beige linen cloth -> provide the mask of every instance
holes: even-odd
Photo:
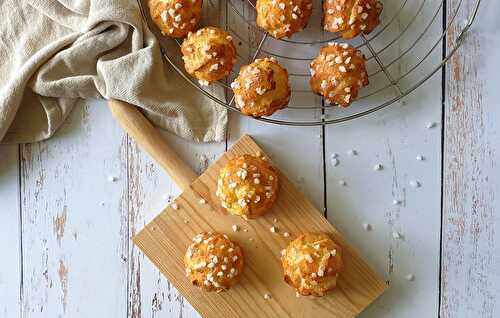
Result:
[[[114,98],[139,106],[154,123],[184,138],[202,142],[219,141],[224,138],[227,121],[226,111],[198,92],[183,79],[162,60],[158,42],[143,22],[136,0],[0,0],[0,141],[7,143],[22,143],[39,141],[51,137],[61,125],[72,109],[86,98]]]

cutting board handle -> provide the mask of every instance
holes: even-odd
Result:
[[[126,132],[133,138],[135,142],[157,162],[161,165],[164,170],[168,173],[178,187],[182,190],[188,188],[193,181],[197,178],[197,174],[182,160],[178,156],[174,150],[168,145],[159,132],[144,116],[136,107],[125,102],[109,99],[108,104],[112,114]]]

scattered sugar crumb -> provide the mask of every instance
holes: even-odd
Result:
[[[254,241],[254,239],[255,238],[251,237],[250,236],[249,241]]]
[[[338,154],[336,153],[332,153],[330,156],[332,159],[337,158],[338,158]]]
[[[416,158],[417,161],[423,161],[425,158],[421,155],[417,155]]]
[[[340,161],[336,158],[331,158],[331,163],[333,167],[338,166],[339,162]]]
[[[99,204],[100,206],[104,206],[105,204],[105,202],[100,202]]]
[[[410,180],[409,183],[409,185],[415,188],[419,188],[421,185],[421,183],[419,181],[415,180]]]
[[[380,164],[375,164],[373,168],[375,171],[379,171],[383,169],[383,166]]]
[[[296,297],[299,298],[302,296],[300,294],[297,290],[296,292]]]
[[[284,232],[283,235],[286,239],[287,238],[291,235],[287,232]]]
[[[393,205],[400,205],[401,203],[401,201],[399,200],[395,199],[392,201]]]
[[[345,180],[340,180],[339,179],[338,184],[342,186],[346,186],[347,184]]]
[[[401,239],[401,234],[399,232],[395,231],[393,231],[392,236],[393,238],[399,240],[397,239]]]
[[[189,222],[189,220],[185,219],[184,222],[186,224],[190,223]]]
[[[406,279],[409,281],[414,281],[415,277],[414,275],[410,273],[411,274],[407,274],[406,277]]]
[[[199,200],[199,203],[203,205],[204,204],[206,204],[206,200],[202,198]]]
[[[113,176],[108,176],[107,180],[111,182],[115,182],[119,179],[117,177]]]
[[[277,223],[278,222],[277,218],[273,218],[273,223]]]
[[[352,150],[348,150],[347,154],[351,156],[355,156],[359,154],[358,153],[357,150],[351,149]]]
[[[178,208],[178,204],[174,203],[171,204],[172,209],[177,210],[178,210],[179,206]]]
[[[433,122],[429,122],[426,124],[426,128],[429,129],[433,128],[437,126],[437,123]]]
[[[267,293],[266,293],[263,295],[264,299],[268,300],[272,298],[271,294]]]
[[[248,229],[244,228],[246,229],[243,229],[244,232],[248,232]]]
[[[276,233],[278,231],[276,227],[275,226],[271,226],[273,227],[270,227],[270,230],[272,233]]]
[[[362,225],[364,230],[366,231],[370,231],[372,228],[371,224],[367,223],[363,223],[363,225]]]
[[[233,232],[237,232],[239,229],[238,225],[232,225],[232,228]]]

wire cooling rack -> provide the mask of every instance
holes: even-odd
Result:
[[[202,86],[185,71],[181,57],[180,46],[183,39],[167,39],[161,36],[149,17],[147,4],[147,0],[139,0],[142,16],[160,40],[163,56],[180,75],[203,94],[220,105],[236,112],[241,112],[235,105],[230,83],[237,76],[240,66],[249,63],[258,57],[273,56],[288,70],[292,89],[292,96],[288,107],[268,117],[260,117],[254,119],[269,123],[296,126],[314,126],[345,122],[375,112],[399,101],[423,84],[443,67],[460,46],[475,20],[481,0],[458,0],[452,8],[446,8],[446,0],[382,0],[384,7],[380,25],[368,35],[361,35],[352,40],[346,41],[335,34],[323,31],[321,26],[322,4],[320,0],[313,1],[313,13],[306,28],[290,38],[274,39],[255,25],[255,0],[205,0],[203,6],[203,17],[200,27],[207,25],[217,25],[230,33],[237,47],[237,61],[229,78],[213,83],[210,87]],[[347,42],[359,49],[365,54],[370,84],[361,90],[359,98],[346,108],[325,104],[322,98],[314,94],[309,87],[309,62],[319,53],[319,48],[332,41]],[[453,44],[452,48],[445,49],[445,40]],[[457,21],[458,17],[466,16],[469,11],[468,19]],[[452,30],[458,26],[461,30]]]

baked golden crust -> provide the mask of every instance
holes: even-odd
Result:
[[[153,21],[158,27],[163,35],[166,35],[175,38],[183,37],[195,28],[199,21],[201,16],[202,0],[149,0],[148,3],[151,17]]]
[[[312,0],[257,0],[256,5],[257,16],[256,21],[257,25],[276,38],[289,37],[294,33],[301,31],[306,25],[312,12]]]
[[[327,291],[336,287],[338,274],[343,270],[342,248],[326,235],[321,233],[305,233],[289,243],[288,247],[282,251],[282,263],[284,274],[284,279],[286,283],[295,288],[300,295],[304,295],[323,296]]]
[[[242,113],[256,117],[263,116],[270,116],[276,111],[283,108],[288,104],[291,93],[289,83],[287,70],[277,63],[274,58],[263,58],[256,60],[252,63],[241,68],[237,78],[231,85],[234,93],[235,103]]]
[[[325,30],[331,32],[339,32],[343,38],[348,39],[353,38],[361,33],[368,34],[380,23],[380,15],[383,9],[383,6],[381,2],[377,0],[323,0],[323,25]]]
[[[277,198],[279,185],[278,180],[278,173],[270,163],[261,156],[255,156],[246,154],[228,161],[224,167],[220,170],[216,195],[220,200],[222,205],[229,213],[247,218],[255,218],[265,213],[273,204]]]
[[[186,273],[186,277],[195,285],[206,291],[214,291],[218,292],[227,290],[232,286],[237,283],[244,267],[244,257],[242,249],[237,243],[232,241],[225,235],[214,232],[205,232],[197,235],[193,238],[193,242],[187,249],[184,259]]]
[[[212,82],[221,79],[229,74],[235,61],[236,54],[236,50],[231,37],[228,33],[221,29],[216,27],[205,27],[193,33],[189,33],[181,45],[181,50],[186,71],[199,80],[200,84],[207,85]]]
[[[346,44],[330,43],[326,46],[321,48],[319,54],[310,64],[311,77],[310,82],[311,89],[316,93],[323,96],[326,103],[331,104],[335,103],[343,107],[349,106],[351,102],[357,98],[359,89],[365,86],[369,83],[365,65],[365,57],[360,51]]]

